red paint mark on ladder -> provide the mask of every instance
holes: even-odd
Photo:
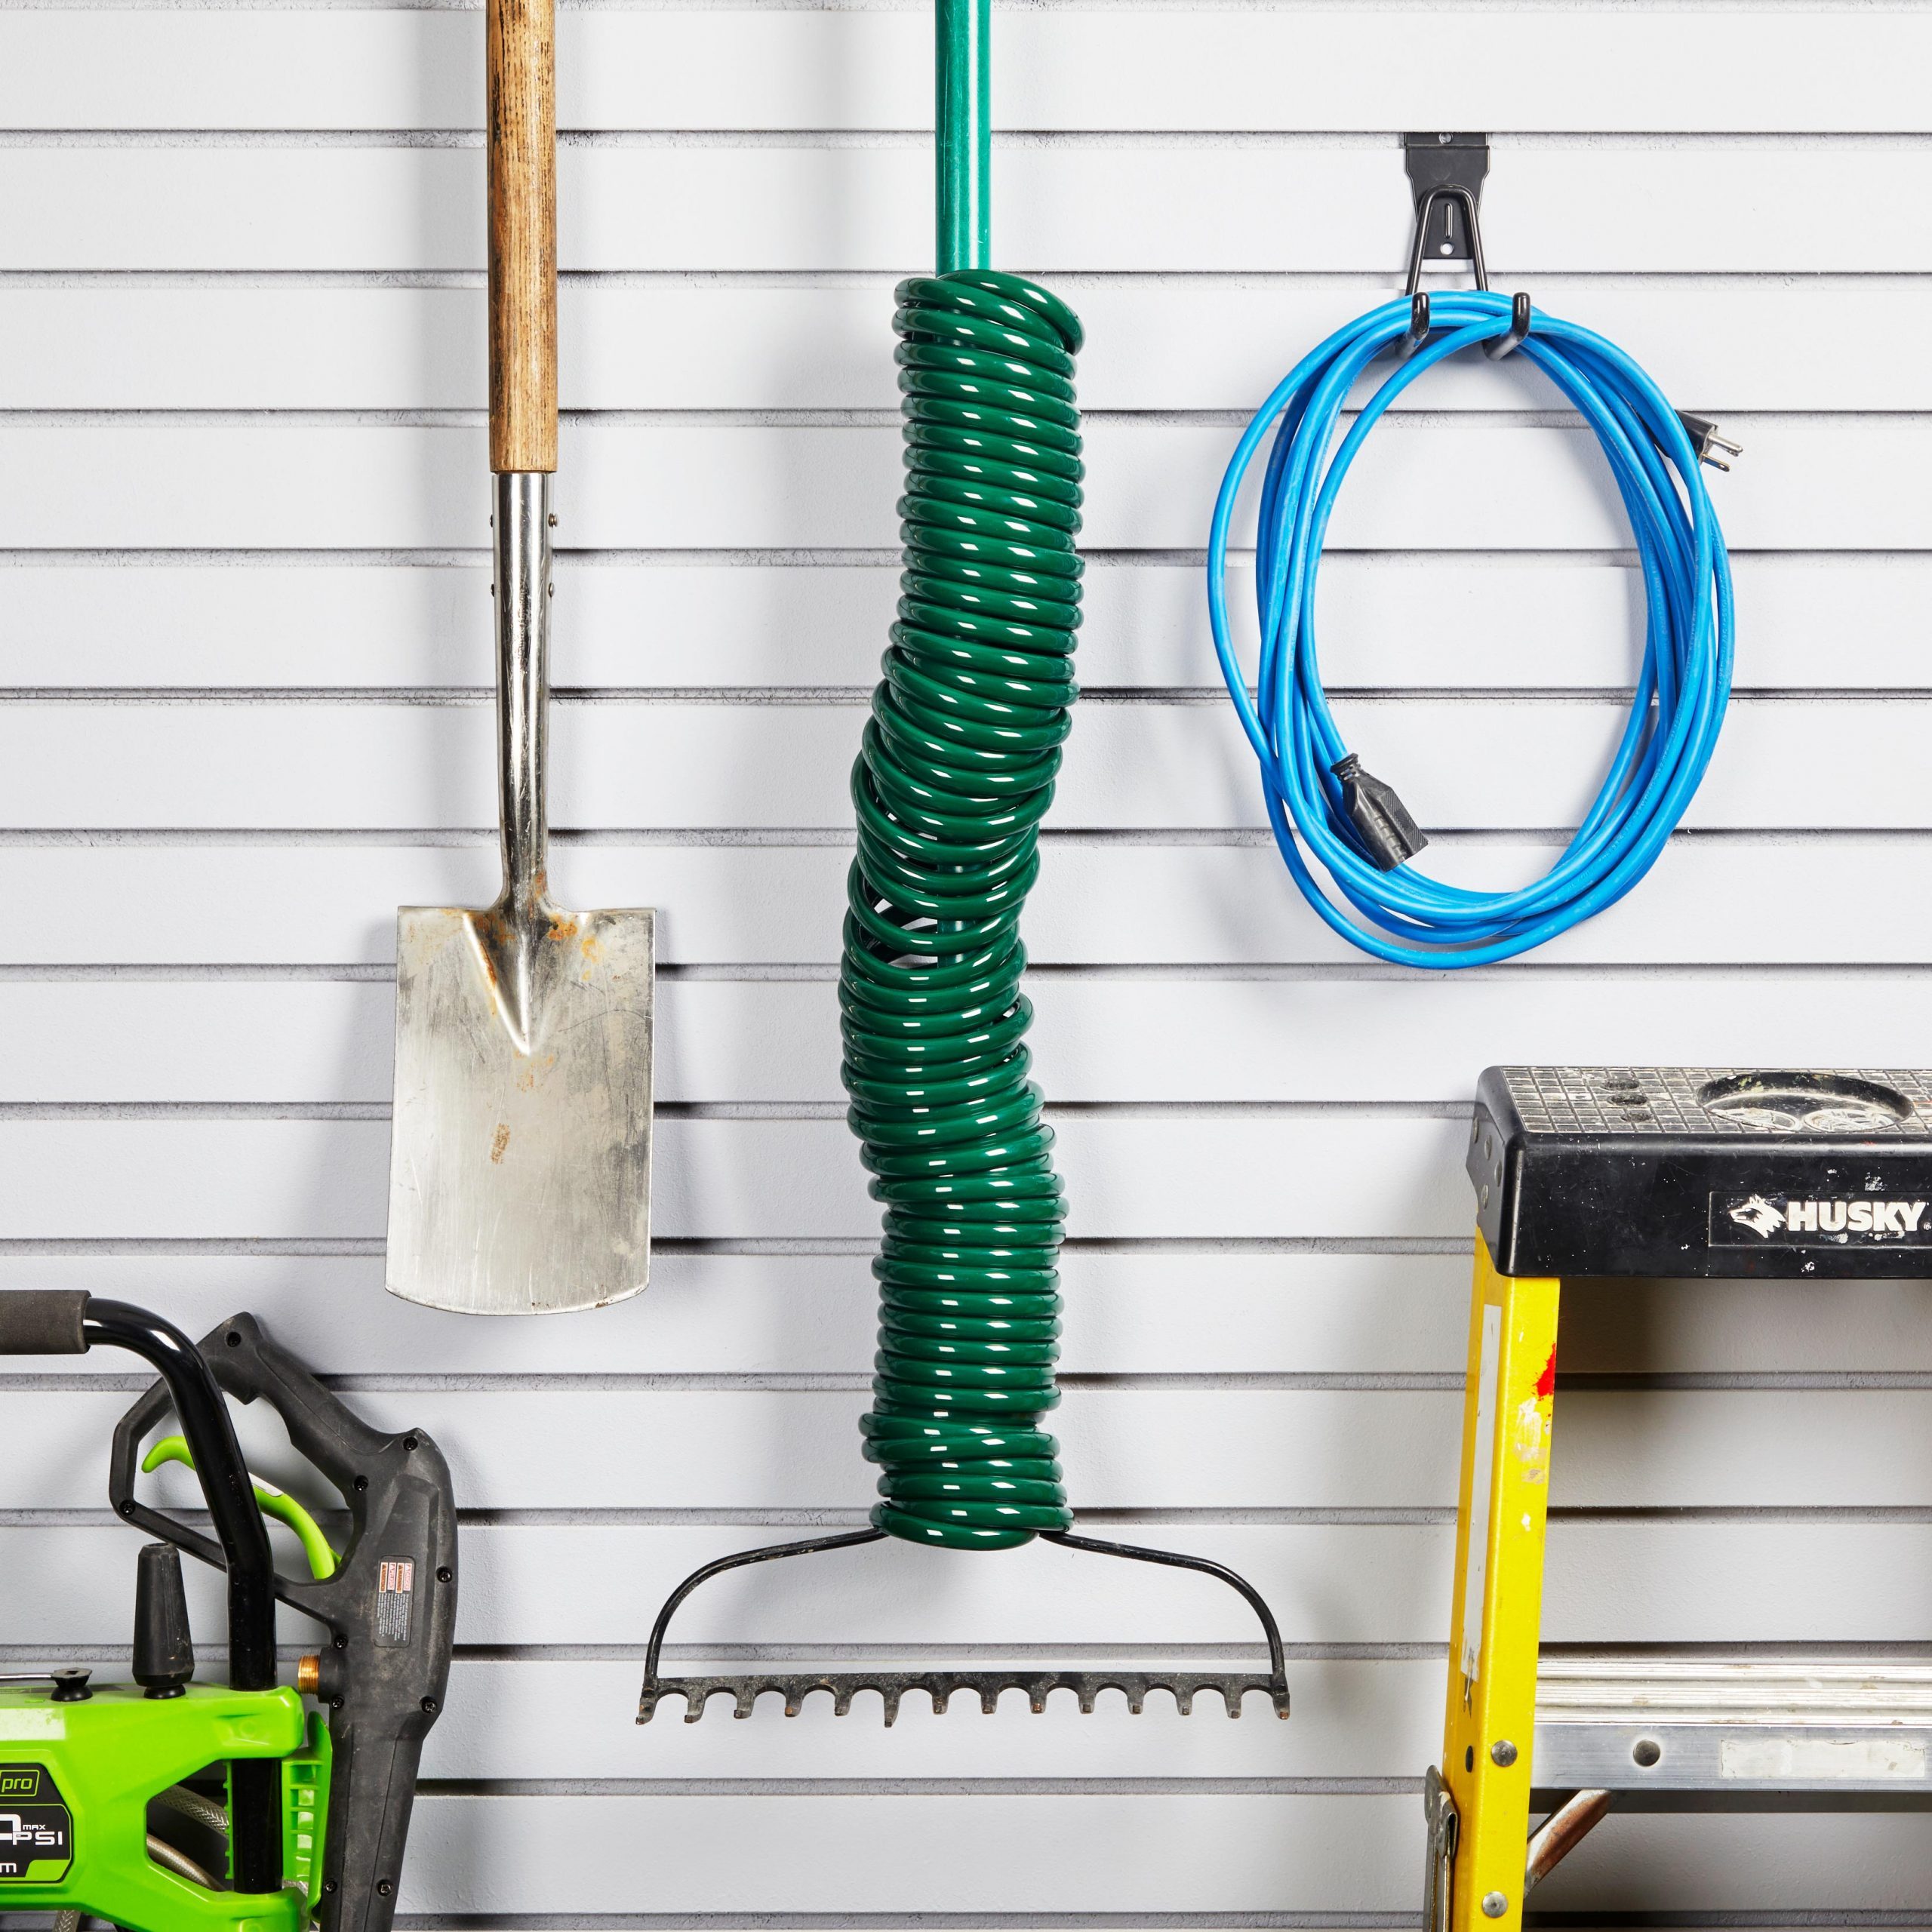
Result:
[[[1556,1349],[1552,1346],[1547,1362],[1535,1386],[1535,1395],[1539,1400],[1553,1397],[1556,1372]]]

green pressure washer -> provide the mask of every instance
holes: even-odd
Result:
[[[1043,288],[990,268],[990,0],[937,0],[937,271],[896,290],[905,450],[901,598],[851,783],[859,849],[849,877],[840,995],[849,1118],[884,1214],[875,1399],[861,1427],[881,1497],[866,1529],[737,1553],[700,1568],[665,1603],[650,1637],[638,1721],[667,1694],[682,1694],[691,1721],[720,1693],[745,1717],[768,1690],[792,1714],[817,1690],[843,1715],[857,1691],[878,1691],[888,1724],[907,1690],[923,1691],[938,1708],[962,1689],[993,1711],[1003,1690],[1021,1689],[1036,1712],[1062,1687],[1090,1712],[1101,1690],[1118,1690],[1136,1712],[1158,1687],[1185,1712],[1198,1692],[1218,1693],[1232,1716],[1252,1689],[1289,1714],[1282,1644],[1269,1606],[1244,1580],[1207,1559],[1076,1535],[1045,1413],[1057,1404],[1058,1280],[1065,1204],[1024,1038],[1031,1019],[1018,928],[1077,691],[1070,667],[1079,620],[1081,445],[1072,376],[1082,331],[1071,310]],[[663,1678],[658,1668],[671,1617],[693,1589],[728,1569],[894,1538],[955,1550],[1006,1549],[1038,1537],[1061,1548],[1194,1570],[1233,1587],[1257,1614],[1269,1656],[1266,1674],[1009,1670]]]
[[[457,1518],[447,1463],[425,1433],[382,1434],[360,1420],[245,1313],[219,1325],[197,1346],[157,1315],[80,1292],[0,1294],[0,1355],[66,1355],[109,1346],[140,1355],[162,1377],[116,1426],[110,1460],[109,1500],[120,1518],[162,1539],[140,1552],[131,1683],[101,1683],[82,1667],[0,1676],[0,1912],[52,1911],[60,1932],[93,1915],[135,1931],[387,1932],[393,1916],[422,1743],[444,1703],[456,1607]],[[248,1474],[223,1397],[266,1401],[281,1419],[293,1446],[342,1497],[350,1531],[339,1552],[302,1506]],[[198,1684],[180,1552],[226,1571],[229,1683]],[[136,1500],[139,1449],[172,1407],[180,1433],[157,1442],[139,1468],[180,1460],[195,1469],[212,1521],[213,1537]],[[278,1600],[324,1626],[328,1641],[298,1663],[294,1686],[279,1683],[275,1626]],[[276,1572],[263,1515],[265,1507],[297,1531],[312,1574],[298,1580]]]

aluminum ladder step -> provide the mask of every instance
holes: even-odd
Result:
[[[1679,1799],[1706,1793],[1720,1802],[1793,1792],[1856,1804],[1874,1796],[1932,1804],[1932,1654],[1879,1657],[1545,1652],[1539,1659],[1532,1776],[1539,1790],[1614,1792],[1620,1808],[1642,1792]]]

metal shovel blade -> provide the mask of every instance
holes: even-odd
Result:
[[[396,1063],[387,1282],[391,1292],[427,1306],[475,1314],[546,1312],[598,1307],[643,1289],[648,1275],[654,915],[648,909],[578,912],[546,907],[536,931],[518,931],[500,908],[405,908],[398,913]]]
[[[395,1060],[386,1284],[400,1298],[441,1309],[476,1314],[541,1313],[594,1308],[638,1293],[648,1282],[650,1218],[654,914],[648,909],[568,911],[548,897],[545,800],[549,549],[547,477],[509,473],[497,477],[495,514],[499,780],[505,884],[489,908],[404,908],[398,913]]]

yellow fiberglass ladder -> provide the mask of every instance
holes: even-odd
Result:
[[[1873,1070],[1635,1067],[1491,1067],[1481,1075],[1466,1164],[1478,1199],[1443,1761],[1427,1775],[1424,1932],[1519,1927],[1526,1894],[1611,1810],[1894,1809],[1932,1803],[1932,1647],[1875,1657],[1832,1646],[1542,1647],[1540,1629],[1560,1288],[1564,1278],[1870,1279],[1932,1275],[1932,1074]]]

